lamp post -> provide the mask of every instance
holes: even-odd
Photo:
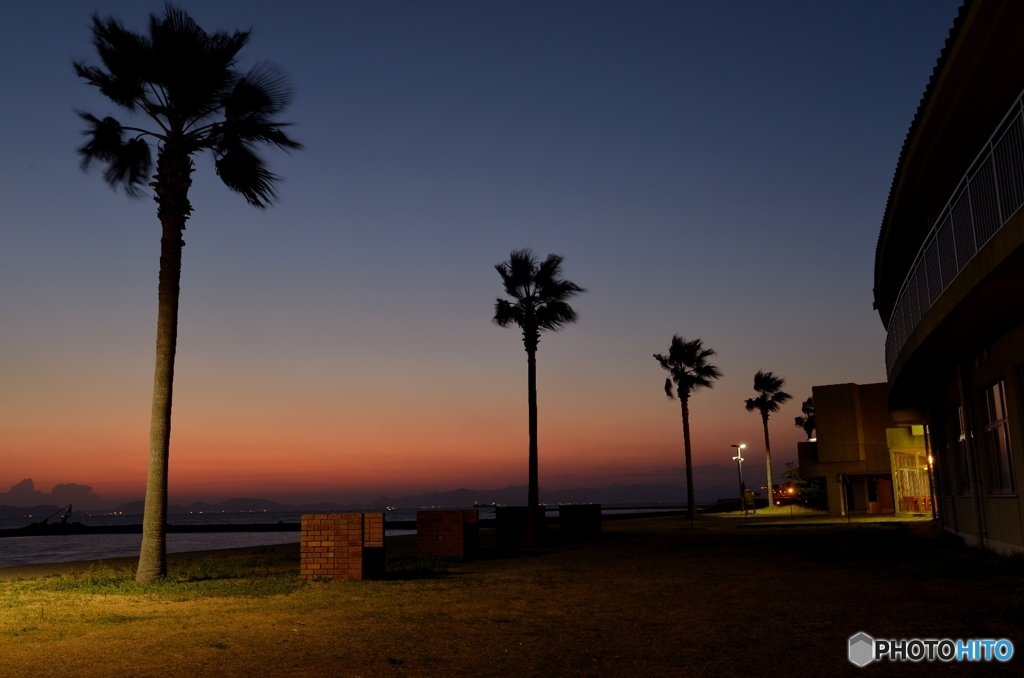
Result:
[[[742,450],[747,446],[744,444],[735,444],[730,446],[737,449],[737,456],[732,457],[733,460],[737,462],[739,488],[740,496],[740,501],[744,516],[745,518],[747,515],[747,510],[744,484],[742,474],[742,463],[744,460],[742,456]]]

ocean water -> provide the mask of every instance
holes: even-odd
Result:
[[[168,523],[172,525],[248,524],[301,523],[302,512],[219,512],[209,513],[172,514],[168,516]],[[75,512],[69,521],[91,526],[126,525],[137,525],[142,523],[142,515],[128,515],[90,514],[86,512]],[[0,529],[20,528],[48,517],[44,515],[34,516],[26,513],[23,517],[0,518]],[[415,521],[417,508],[386,511],[385,521]],[[490,507],[480,507],[479,512],[480,519],[494,519],[494,509]],[[60,522],[58,517],[50,523]]]

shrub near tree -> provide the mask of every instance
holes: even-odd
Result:
[[[802,477],[799,467],[794,466],[791,461],[787,466],[787,471],[782,474],[782,479],[797,486],[797,499],[807,507],[820,509],[825,508],[826,500],[825,490],[822,478],[816,478],[806,479]]]
[[[695,494],[693,480],[689,417],[689,400],[692,393],[702,388],[712,388],[714,380],[721,378],[722,374],[718,368],[708,362],[708,358],[715,355],[715,350],[704,347],[701,339],[688,340],[678,335],[674,335],[667,355],[657,353],[653,356],[670,375],[665,382],[664,388],[666,396],[671,400],[678,397],[681,408],[687,487],[688,515],[692,526],[695,515]]]
[[[141,197],[144,185],[152,186],[162,232],[158,296],[158,320],[147,483],[143,523],[143,537],[136,577],[139,583],[149,583],[166,576],[166,529],[168,465],[183,233],[192,209],[188,196],[196,153],[210,152],[220,181],[258,208],[266,208],[275,197],[275,178],[255,150],[258,145],[270,145],[287,150],[301,147],[283,131],[286,125],[274,119],[289,104],[291,93],[286,80],[274,67],[262,64],[243,74],[236,67],[236,57],[249,40],[249,32],[207,34],[187,13],[167,4],[163,16],[151,15],[148,34],[134,34],[113,18],[93,17],[93,42],[103,67],[74,63],[76,74],[146,126],[124,125],[112,116],[98,118],[88,113],[78,113],[86,123],[86,143],[78,149],[84,170],[93,162],[105,164],[104,179],[113,187],[122,187],[133,197]],[[156,144],[156,173],[151,178],[152,162],[150,143]]]

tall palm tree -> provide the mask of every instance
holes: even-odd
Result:
[[[497,298],[493,321],[503,328],[513,323],[522,329],[524,344],[528,357],[529,462],[528,506],[532,508],[539,507],[538,451],[537,440],[536,353],[542,329],[556,331],[566,324],[576,322],[577,315],[566,300],[586,290],[561,277],[562,256],[551,254],[541,263],[529,248],[511,252],[510,259],[495,267],[502,279],[505,292],[512,300]]]
[[[273,118],[289,104],[291,94],[286,79],[272,66],[262,64],[243,74],[236,67],[236,56],[249,40],[249,32],[207,34],[187,13],[167,4],[163,16],[151,15],[147,35],[130,32],[117,20],[94,15],[92,25],[93,42],[103,67],[74,62],[75,73],[146,126],[124,125],[110,115],[101,119],[87,113],[78,113],[86,123],[86,143],[78,149],[84,170],[93,162],[105,163],[104,179],[113,187],[122,186],[129,195],[139,197],[147,184],[153,188],[162,232],[159,279],[156,360],[150,431],[149,460],[142,543],[136,579],[140,583],[150,583],[166,575],[166,522],[169,443],[183,232],[192,209],[188,199],[194,155],[209,150],[219,177],[228,188],[241,194],[253,207],[264,208],[275,198],[275,177],[253,149],[258,144],[270,144],[287,150],[301,147],[283,131],[286,125]],[[156,172],[150,181],[152,165],[150,142],[156,145]]]
[[[745,404],[748,411],[759,411],[761,415],[764,429],[767,476],[767,487],[769,507],[774,505],[773,484],[768,423],[770,414],[778,411],[781,405],[791,399],[791,395],[781,390],[785,382],[784,378],[776,376],[771,372],[764,372],[759,370],[754,377],[754,390],[758,393],[757,397],[745,400]]]
[[[706,361],[715,354],[715,350],[703,347],[702,339],[689,340],[674,334],[667,355],[659,354],[653,356],[670,375],[665,381],[664,390],[670,400],[678,397],[681,407],[687,484],[688,513],[692,526],[695,514],[695,496],[693,478],[688,404],[692,392],[704,388],[711,388],[715,379],[721,378],[722,372],[715,366]],[[676,388],[673,395],[673,383]]]
[[[802,428],[807,436],[808,440],[812,438],[816,428],[815,410],[812,396],[805,400],[801,406],[802,416],[795,417],[795,426]]]

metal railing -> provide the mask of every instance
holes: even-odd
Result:
[[[887,374],[891,375],[897,356],[926,313],[979,250],[992,238],[1024,203],[1024,118],[1022,114],[1023,91],[1010,108],[957,186],[919,250],[902,286],[889,323],[885,349]]]

